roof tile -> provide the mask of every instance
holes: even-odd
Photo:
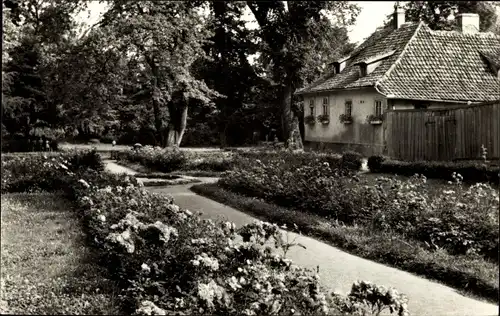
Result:
[[[464,34],[459,32],[439,31],[432,31],[423,23],[417,24],[405,24],[396,30],[389,28],[379,29],[375,32],[351,54],[352,57],[343,71],[337,75],[330,73],[297,92],[303,93],[371,86],[377,85],[381,92],[392,97],[403,99],[461,101],[486,101],[500,99],[500,82],[495,73],[491,71],[483,56],[495,64],[500,60],[500,37],[491,33]],[[392,49],[396,52],[382,61],[374,71],[364,77],[360,78],[357,63],[371,59],[378,55],[389,53]]]

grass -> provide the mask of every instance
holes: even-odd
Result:
[[[468,296],[483,299],[496,304],[498,303],[499,290],[499,270],[498,265],[478,258],[463,256],[452,256],[443,251],[429,251],[421,247],[419,243],[407,240],[402,236],[381,232],[377,232],[365,227],[336,225],[319,216],[312,214],[277,206],[256,198],[243,196],[224,189],[216,184],[200,184],[192,187],[191,190],[201,195],[235,208],[265,221],[273,222],[279,225],[286,224],[289,228],[296,224],[301,233],[321,240],[355,255],[381,263],[437,281],[454,288]]]
[[[62,195],[45,193],[16,193],[2,195],[1,200],[1,246],[2,250],[1,263],[2,267],[1,276],[1,313],[18,314],[118,314],[117,295],[118,291],[112,282],[105,279],[102,271],[95,262],[94,254],[85,246],[84,236],[80,229],[80,223],[69,202]]]

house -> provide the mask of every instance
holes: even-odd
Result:
[[[404,10],[397,5],[394,14],[394,25],[384,28],[379,28],[349,56],[331,63],[328,74],[295,93],[304,97],[305,146],[315,148],[327,147],[340,151],[348,149],[359,151],[367,155],[385,153],[385,112],[409,109],[441,109],[496,100],[500,100],[500,37],[492,33],[479,33],[479,15],[466,13],[457,16],[459,28],[455,31],[433,31],[424,23],[405,23]]]

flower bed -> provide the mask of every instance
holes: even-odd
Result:
[[[442,191],[430,190],[426,185],[426,177],[416,176],[405,182],[388,178],[379,178],[376,185],[371,185],[342,169],[333,169],[327,163],[299,167],[292,171],[284,163],[280,164],[275,162],[264,163],[258,160],[252,163],[248,160],[246,169],[237,169],[226,174],[219,182],[222,187],[249,196],[261,198],[279,205],[311,212],[324,217],[350,225],[359,224],[381,231],[393,231],[420,242],[429,249],[444,249],[451,254],[479,256],[498,262],[498,238],[499,196],[497,190],[486,184],[478,184],[466,189],[461,184],[461,177],[456,174],[454,184]]]
[[[232,168],[232,153],[226,152],[215,152],[202,153],[186,152],[182,151],[177,148],[164,148],[147,146],[136,149],[129,149],[124,151],[112,153],[111,158],[121,161],[126,161],[134,163],[139,163],[144,166],[157,171],[164,172],[195,170],[202,171],[209,171],[222,172]]]
[[[152,170],[163,172],[190,172],[194,171],[201,172],[223,172],[247,165],[247,160],[254,161],[258,159],[262,161],[286,162],[287,168],[291,170],[300,166],[307,165],[312,165],[318,163],[327,162],[332,166],[358,170],[361,165],[361,155],[347,151],[343,156],[329,153],[307,152],[293,152],[285,150],[269,150],[226,152],[212,152],[204,153],[184,152],[174,148],[165,148],[146,146],[138,149],[131,149],[124,151],[112,153],[112,158],[124,163],[137,163]]]
[[[490,182],[494,184],[499,184],[500,167],[496,166],[485,166],[484,164],[476,162],[439,162],[429,161],[407,162],[386,159],[381,156],[371,156],[368,164],[372,172],[390,173],[399,175],[412,176],[415,174],[421,174],[429,178],[437,178],[445,180],[452,180],[452,174],[457,173],[461,174],[464,180],[468,182]]]
[[[283,256],[277,254],[270,245],[277,249],[288,247],[277,225],[259,222],[236,229],[234,224],[203,220],[198,216],[175,205],[170,197],[147,192],[135,178],[123,175],[109,175],[90,168],[83,169],[65,162],[61,157],[45,167],[66,184],[68,195],[75,201],[77,210],[82,215],[89,240],[101,255],[100,261],[108,270],[110,275],[121,284],[122,291],[120,295],[126,314],[208,314],[249,315],[269,314],[332,315],[350,315],[361,310],[388,308],[400,315],[407,315],[407,298],[393,289],[388,289],[365,282],[358,282],[353,285],[351,293],[346,297],[328,293],[320,287],[318,277],[313,272],[294,266]],[[9,178],[5,188],[12,188],[13,178]],[[91,159],[75,159],[81,162],[89,162]]]
[[[333,223],[320,216],[312,214],[304,215],[303,210],[281,207],[275,204],[251,197],[244,196],[225,189],[214,183],[194,185],[192,191],[216,201],[232,207],[262,220],[274,222],[280,225],[287,225],[289,229],[323,241],[358,256],[439,281],[458,290],[468,292],[464,295],[470,294],[484,298],[494,303],[498,302],[499,288],[498,280],[499,276],[498,265],[476,257],[451,255],[444,251],[433,251],[415,241],[406,238],[394,232],[378,231],[366,226],[350,226]]]

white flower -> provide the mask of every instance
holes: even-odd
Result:
[[[102,215],[98,215],[97,218],[98,220],[104,223],[106,221],[106,217],[105,216],[101,214]]]
[[[103,189],[102,190],[102,191],[108,193],[112,193],[112,189],[111,186],[107,186]]]
[[[233,276],[228,280],[227,281],[227,282],[229,286],[230,287],[234,290],[236,290],[240,288],[241,288],[241,286],[238,282],[238,281],[235,276]]]
[[[166,315],[166,311],[160,308],[150,301],[143,301],[141,304],[140,308],[136,310],[136,314],[143,315]]]
[[[146,273],[150,273],[151,269],[150,268],[147,264],[143,263],[141,266],[141,270]]]
[[[192,266],[199,266],[200,265],[200,261],[198,260],[193,260],[190,262],[194,265]]]
[[[90,186],[85,180],[81,179],[78,181],[78,182],[85,186],[87,188],[91,187]]]

